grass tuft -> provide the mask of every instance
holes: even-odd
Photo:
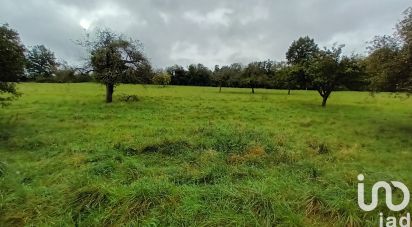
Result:
[[[2,177],[6,174],[7,168],[7,166],[5,162],[0,161],[0,177]]]
[[[324,202],[321,197],[314,195],[310,195],[305,201],[305,212],[306,216],[316,215],[320,215],[324,214],[325,206]]]
[[[95,186],[88,186],[75,191],[74,195],[70,204],[70,208],[72,213],[72,218],[75,223],[80,223],[90,214],[94,211],[103,209],[108,205],[109,201],[109,196],[107,192],[101,187]]]
[[[134,223],[136,224],[141,222],[143,217],[149,214],[151,211],[156,209],[161,211],[165,209],[169,206],[174,206],[179,203],[179,196],[175,194],[171,185],[166,184],[150,180],[144,179],[133,184],[128,190],[128,192],[123,195],[114,203],[109,216],[105,219],[105,224]]]
[[[187,141],[181,140],[165,140],[158,143],[145,146],[142,150],[142,153],[158,153],[170,155],[179,153],[190,150],[191,149],[191,145]]]

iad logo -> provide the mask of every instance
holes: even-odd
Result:
[[[404,209],[408,206],[410,199],[410,193],[407,187],[403,183],[396,181],[391,181],[390,184],[384,181],[380,181],[374,184],[372,188],[372,196],[370,204],[365,204],[364,193],[365,190],[363,180],[364,182],[364,175],[361,174],[357,176],[359,181],[358,186],[358,204],[361,209],[365,211],[372,211],[377,207],[378,203],[378,193],[379,189],[384,189],[385,193],[386,204],[389,209],[396,212]],[[409,213],[402,217],[399,217],[398,221],[396,217],[390,216],[385,218],[383,213],[379,213],[379,227],[394,227],[398,226],[403,227],[410,227],[411,218]],[[403,199],[401,203],[397,205],[393,204],[392,197],[392,188],[397,188],[401,190],[403,194]]]
[[[382,181],[375,183],[372,188],[372,199],[370,204],[365,204],[364,195],[364,183],[362,183],[364,180],[364,175],[361,174],[357,176],[359,181],[358,186],[358,204],[361,209],[365,211],[372,211],[377,207],[378,203],[378,190],[382,188],[386,193],[386,204],[389,209],[393,211],[400,211],[406,208],[409,203],[410,199],[410,194],[408,189],[403,183],[396,181],[391,181],[391,184],[395,187],[400,189],[403,193],[403,200],[399,205],[394,205],[392,201],[392,187],[389,183]]]

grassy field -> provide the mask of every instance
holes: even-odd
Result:
[[[289,97],[286,91],[257,89],[256,94],[251,94],[249,89],[224,88],[221,94],[216,87],[172,87],[160,88],[155,86],[123,85],[116,88],[113,104],[104,104],[104,86],[97,84],[42,84],[22,83],[17,88],[24,94],[10,106],[0,109],[0,226],[43,225],[65,226],[70,225],[93,226],[126,224],[130,225],[219,226],[225,225],[242,226],[342,226],[377,225],[378,211],[388,212],[383,199],[376,212],[364,213],[357,206],[357,174],[365,173],[367,187],[379,180],[400,180],[412,189],[411,167],[412,149],[412,98],[406,99],[383,93],[373,96],[364,92],[333,92],[326,108],[320,108],[321,97],[314,91],[293,91]],[[121,95],[138,95],[139,100],[135,102],[120,101]]]

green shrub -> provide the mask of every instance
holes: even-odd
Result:
[[[171,83],[171,77],[168,73],[164,72],[158,72],[153,76],[152,81],[154,84],[159,85],[163,87],[165,87]]]

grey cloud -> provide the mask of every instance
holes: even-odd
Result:
[[[27,45],[44,44],[54,51],[58,57],[73,63],[79,63],[85,56],[85,51],[72,41],[83,38],[85,32],[84,27],[91,29],[98,27],[107,27],[142,41],[147,55],[155,66],[162,67],[174,64],[186,65],[201,62],[210,67],[235,62],[246,63],[250,61],[268,59],[283,60],[286,51],[291,42],[300,36],[308,35],[314,38],[321,46],[330,45],[336,42],[346,44],[346,52],[362,53],[365,49],[365,43],[375,35],[390,34],[402,11],[410,5],[405,0],[361,0],[334,1],[326,0],[282,0],[278,1],[262,0],[253,1],[241,0],[198,0],[142,0],[138,1],[128,0],[121,1],[71,0],[0,0],[0,23],[8,23],[20,32],[23,42]]]

